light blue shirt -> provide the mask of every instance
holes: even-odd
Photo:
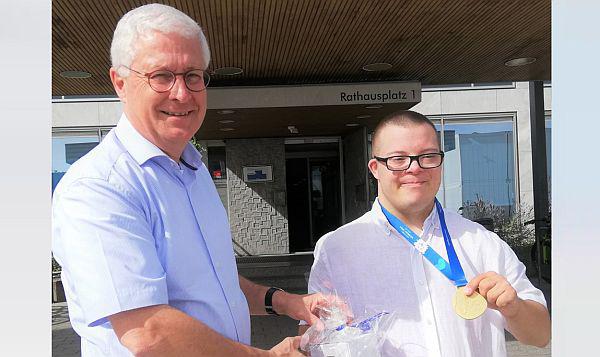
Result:
[[[123,114],[118,124],[99,145],[71,166],[56,188],[53,198],[53,255],[62,267],[62,280],[67,299],[72,326],[81,337],[82,356],[131,356],[128,350],[120,344],[107,317],[118,312],[159,304],[168,304],[199,320],[226,337],[246,344],[250,344],[250,322],[248,304],[240,288],[227,216],[211,178],[196,149],[188,143],[178,164],[138,133]]]

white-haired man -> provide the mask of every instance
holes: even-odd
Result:
[[[378,196],[371,210],[361,217],[322,237],[315,248],[315,258],[309,281],[309,292],[336,293],[345,298],[354,315],[383,311],[394,312],[395,319],[381,348],[384,356],[437,357],[498,357],[506,355],[504,332],[505,327],[522,343],[539,346],[547,345],[550,337],[550,321],[543,294],[529,282],[525,274],[525,268],[508,245],[495,234],[455,213],[443,210],[435,198],[440,186],[444,154],[441,150],[434,124],[422,114],[411,111],[401,111],[384,118],[375,129],[372,141],[373,158],[368,162],[368,169],[378,181]]]
[[[254,356],[297,355],[298,338],[287,338],[268,352],[250,347],[250,314],[280,313],[298,319],[319,320],[313,313],[324,298],[321,294],[296,295],[251,283],[237,274],[227,217],[211,179],[197,152],[189,141],[201,126],[206,112],[206,87],[210,78],[206,72],[210,57],[206,40],[198,24],[180,11],[164,5],[152,4],[137,8],[125,14],[116,27],[111,48],[112,65],[110,77],[125,110],[118,124],[95,149],[74,164],[60,182],[53,196],[53,250],[55,258],[63,266],[62,277],[73,327],[80,336],[82,356]]]

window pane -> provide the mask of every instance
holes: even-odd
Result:
[[[211,146],[207,148],[208,164],[208,168],[211,175],[214,180],[222,179],[226,178],[226,163],[225,146]]]
[[[67,133],[57,133],[53,134],[52,143],[52,193],[64,174],[71,165],[98,144],[98,140],[97,131],[86,133],[79,132],[69,136]]]
[[[208,169],[214,181],[216,189],[227,212],[228,212],[228,196],[226,175],[227,177],[226,168],[226,150],[225,146],[207,146],[207,155]]]
[[[457,122],[450,120],[445,120],[444,133],[445,143],[444,183],[445,197],[445,207],[458,212],[460,207],[465,207],[464,215],[469,217],[468,204],[481,200],[501,208],[507,213],[513,212],[515,203],[514,141],[513,136],[513,121],[496,121],[488,119],[482,119],[481,121]]]

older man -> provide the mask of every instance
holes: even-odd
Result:
[[[381,311],[395,312],[396,317],[383,348],[384,356],[454,356],[458,357],[505,356],[504,329],[508,330],[521,342],[538,346],[547,345],[550,335],[550,321],[543,294],[530,283],[525,274],[525,268],[508,245],[495,234],[453,212],[444,211],[434,197],[440,187],[443,157],[434,125],[423,115],[408,110],[390,115],[379,123],[373,135],[373,157],[367,165],[378,182],[378,197],[370,212],[326,235],[318,241],[309,283],[309,292],[334,292],[346,298],[355,316]]]
[[[301,296],[254,284],[237,274],[227,216],[207,170],[194,147],[188,142],[201,126],[206,112],[206,87],[210,79],[206,71],[210,58],[206,40],[198,24],[180,11],[164,5],[152,4],[133,9],[118,22],[111,47],[112,66],[110,76],[116,92],[123,103],[124,112],[117,125],[96,148],[73,165],[58,185],[53,198],[53,253],[63,269],[62,274],[72,325],[80,336],[82,356],[180,356],[297,355],[298,339],[287,339],[268,352],[250,347],[250,314],[279,313],[298,319],[319,320],[313,313],[324,296],[317,294]]]

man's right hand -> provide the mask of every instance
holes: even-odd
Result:
[[[281,342],[275,346],[269,351],[272,357],[300,357],[305,355],[300,352],[299,349],[301,336],[297,336],[293,337],[287,337]]]
[[[221,335],[200,321],[171,306],[165,305],[155,305],[121,312],[108,317],[120,342],[135,356],[160,357],[191,356],[242,356],[289,357],[303,356],[298,350],[300,342],[300,336],[286,338],[270,350],[259,349],[248,345],[233,341]]]

